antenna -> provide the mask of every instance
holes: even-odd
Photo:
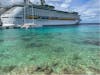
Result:
[[[45,3],[46,5],[45,0],[39,0],[41,1],[41,5],[45,5]]]
[[[24,0],[24,3],[28,5],[30,2],[30,0]]]

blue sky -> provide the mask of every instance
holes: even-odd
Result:
[[[79,13],[81,16],[82,21],[80,22],[99,22],[100,24],[100,0],[46,0],[46,3],[51,5],[55,6],[57,10],[68,11],[74,11],[79,12]],[[1,4],[6,5],[8,5],[14,3],[19,3],[24,1],[22,0],[8,0],[10,1],[6,0],[0,0]],[[39,1],[39,0],[29,0],[34,3],[40,2]]]

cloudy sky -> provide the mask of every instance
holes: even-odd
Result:
[[[82,21],[80,22],[99,22],[100,24],[100,0],[46,0],[46,3],[51,5],[55,6],[57,10],[72,11],[74,11],[79,12],[79,13],[81,16]],[[17,3],[23,2],[23,0],[0,0],[0,4],[4,5],[8,5],[14,3],[14,4]],[[39,3],[39,0],[29,0],[34,3]]]

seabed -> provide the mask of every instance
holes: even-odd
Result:
[[[67,26],[55,27],[46,27],[27,29],[0,29],[0,75],[100,75],[100,34],[99,25],[80,25],[76,26]]]

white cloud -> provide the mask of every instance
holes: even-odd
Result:
[[[61,5],[62,8],[66,8],[65,9],[69,7],[72,0],[65,0]]]
[[[72,0],[46,0],[48,4],[55,6],[55,9],[60,10],[67,11],[70,6],[70,2],[71,4]]]
[[[79,12],[83,21],[81,22],[88,22],[86,21],[92,22],[96,21],[94,22],[100,22],[100,13],[99,15],[100,11],[100,0],[96,1],[98,0],[90,0],[89,2],[84,5],[83,6],[74,8],[74,10]]]

